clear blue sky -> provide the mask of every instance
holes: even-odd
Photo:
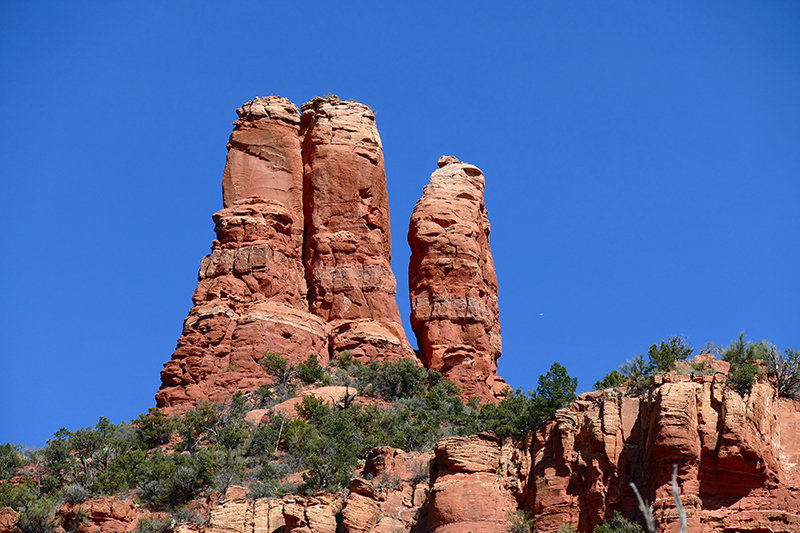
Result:
[[[481,168],[486,176],[492,247],[498,275],[504,350],[499,370],[512,386],[530,389],[555,360],[565,365],[584,391],[611,369],[669,335],[685,334],[693,345],[730,342],[743,329],[753,339],[769,338],[782,349],[800,344],[800,2],[585,1],[460,2],[31,2],[3,2],[0,30],[0,191],[2,239],[0,326],[0,440],[40,446],[59,428],[78,429],[106,416],[114,422],[129,420],[153,405],[162,364],[169,360],[191,302],[198,267],[214,236],[211,215],[221,207],[221,179],[234,109],[254,96],[279,94],[298,104],[329,91],[373,106],[384,145],[391,206],[395,270],[401,313],[407,318],[408,219],[441,154],[452,154]]]

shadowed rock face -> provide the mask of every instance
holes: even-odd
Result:
[[[459,162],[454,156],[443,156],[413,211],[410,223],[408,239],[412,252],[409,268],[409,285],[411,305],[411,323],[428,368],[436,370],[461,387],[466,396],[477,396],[493,402],[505,387],[505,382],[497,376],[497,361],[501,354],[501,342],[497,299],[498,287],[489,242],[490,227],[483,197],[485,182],[483,174],[476,166]]]

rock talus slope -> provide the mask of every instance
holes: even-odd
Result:
[[[460,162],[454,156],[444,156],[438,160],[440,168],[433,173],[413,211],[409,228],[408,239],[412,252],[409,268],[409,286],[411,305],[411,323],[428,368],[438,371],[462,388],[466,396],[476,396],[492,401],[501,394],[507,384],[497,376],[497,361],[502,352],[497,298],[498,286],[489,243],[490,226],[484,200],[484,174],[475,166]]]

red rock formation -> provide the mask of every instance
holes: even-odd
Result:
[[[482,172],[475,166],[460,162],[453,156],[439,158],[440,168],[434,172],[412,214],[408,237],[412,252],[409,268],[409,285],[411,305],[411,323],[428,368],[436,370],[461,387],[465,396],[477,396],[493,402],[507,385],[497,375],[497,361],[501,354],[501,343],[497,297],[498,287],[489,242],[490,227],[483,197],[485,181]]]
[[[341,511],[342,501],[340,494],[318,493],[312,496],[291,495],[280,498],[261,498],[249,501],[245,496],[246,490],[235,486],[228,489],[224,498],[211,510],[208,525],[188,523],[179,524],[174,527],[174,533],[243,533],[284,531],[298,533],[336,533],[336,515]]]
[[[269,379],[257,362],[270,350],[298,363],[314,353],[324,365],[331,355],[349,349],[358,359],[416,358],[404,333],[395,299],[396,282],[390,266],[391,252],[388,203],[382,149],[371,108],[357,103],[317,98],[303,106],[303,118],[295,105],[282,97],[256,98],[242,106],[228,145],[228,157],[223,179],[224,209],[214,215],[217,236],[210,255],[203,258],[193,302],[175,353],[162,372],[162,385],[156,396],[157,404],[171,415],[206,400],[224,402],[235,390],[252,391]]]
[[[422,507],[427,501],[429,490],[429,466],[434,453],[409,453],[389,447],[381,447],[373,450],[366,459],[363,474],[372,478],[359,477],[350,482],[349,491],[342,512],[342,525],[344,533],[389,533],[408,532],[417,525],[417,519]]]
[[[17,525],[19,517],[17,512],[12,507],[4,507],[0,509],[0,533],[15,533],[21,530]]]
[[[305,246],[306,267],[310,288],[310,311],[330,322],[333,329],[331,347],[333,351],[351,350],[356,357],[385,358],[414,357],[403,330],[395,297],[396,281],[391,269],[391,245],[389,211],[382,146],[372,110],[363,104],[318,97],[302,106],[303,158],[305,166],[304,192],[307,236]]]
[[[272,350],[298,363],[314,352],[323,363],[327,361],[329,328],[325,321],[308,312],[305,270],[302,260],[304,224],[303,207],[303,174],[299,135],[300,115],[296,105],[280,97],[256,98],[236,111],[239,116],[228,145],[229,151],[223,179],[224,209],[214,215],[217,237],[210,255],[201,262],[198,286],[193,296],[194,305],[187,318],[176,350],[162,372],[162,386],[156,396],[157,404],[170,414],[190,407],[203,400],[223,402],[236,390],[254,390],[268,379],[258,362],[265,353]]]
[[[141,508],[131,500],[121,500],[111,497],[102,497],[77,504],[69,503],[62,504],[56,511],[56,516],[63,530],[87,533],[127,533],[134,530],[142,518],[150,518],[156,520],[169,520],[169,516],[162,513],[153,513]]]
[[[517,498],[522,498],[526,484],[526,476],[529,463],[521,447],[517,448],[510,439],[503,444],[490,432],[470,437],[450,437],[440,440],[436,445],[430,498],[428,502],[427,531],[434,533],[454,533],[466,531],[477,533],[505,533],[509,527],[508,514],[516,511],[519,505]]]
[[[536,434],[533,450],[533,481],[525,503],[537,516],[537,527],[556,529],[563,521],[588,532],[618,509],[625,515],[638,516],[630,482],[634,482],[646,498],[653,502],[654,515],[661,531],[678,531],[678,515],[670,488],[672,463],[678,463],[681,500],[686,510],[689,531],[749,531],[796,532],[800,530],[800,402],[778,398],[769,383],[757,383],[745,398],[724,386],[727,363],[711,363],[710,356],[696,356],[695,363],[705,362],[716,373],[700,375],[671,373],[656,377],[649,393],[637,398],[616,396],[610,391],[587,393]]]

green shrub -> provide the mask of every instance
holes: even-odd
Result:
[[[133,533],[163,533],[172,530],[172,520],[167,518],[160,518],[144,516],[139,519]]]
[[[173,420],[164,415],[162,411],[158,408],[150,408],[147,414],[141,414],[136,421],[136,434],[138,440],[145,449],[151,449],[168,443],[176,429]]]
[[[536,520],[532,517],[530,513],[523,510],[518,510],[515,512],[506,511],[506,519],[508,520],[509,524],[507,531],[510,533],[532,533]]]
[[[377,393],[389,400],[394,400],[424,394],[429,378],[429,371],[423,367],[419,366],[411,359],[402,359],[395,362],[385,362],[379,365],[375,388]]]
[[[20,452],[20,446],[8,443],[0,446],[0,480],[8,479],[16,474],[19,469],[27,463]]]
[[[524,435],[527,431],[535,429],[546,421],[554,418],[557,410],[563,408],[576,399],[575,391],[577,386],[577,378],[570,377],[564,367],[555,361],[547,373],[539,377],[539,385],[535,393],[530,391],[527,396],[519,389],[515,392],[509,389],[506,398],[497,405],[487,404],[481,408],[479,426],[486,430],[492,431],[501,438],[512,436],[519,437]]]
[[[637,523],[631,521],[623,517],[619,511],[614,511],[612,519],[603,523],[594,529],[594,533],[643,533],[643,528]]]
[[[674,369],[676,361],[681,361],[686,360],[688,356],[692,354],[693,350],[688,344],[684,336],[670,336],[667,342],[661,341],[660,345],[652,344],[648,350],[648,354],[652,371],[659,373],[664,373]]]
[[[633,395],[638,395],[646,392],[649,386],[651,374],[652,370],[641,355],[636,355],[633,359],[621,365],[620,370],[628,381],[628,394]]]
[[[723,359],[732,365],[727,378],[727,385],[741,395],[748,394],[761,370],[755,363],[761,359],[767,359],[771,346],[766,340],[755,343],[744,339],[745,332],[741,332],[736,340],[732,341],[728,348],[723,353]]]
[[[311,384],[321,381],[325,378],[325,370],[319,363],[316,355],[311,353],[305,362],[297,364],[297,375],[304,383]]]
[[[80,503],[88,499],[90,495],[89,490],[83,486],[78,484],[71,484],[64,487],[61,492],[63,501],[75,504]]]
[[[215,465],[213,454],[206,450],[200,450],[193,455],[175,453],[166,457],[157,449],[147,460],[137,464],[133,476],[136,482],[137,491],[143,500],[157,507],[168,507],[185,503],[201,495],[212,483],[212,477]]]
[[[51,533],[55,531],[57,524],[55,513],[58,503],[54,497],[42,497],[26,503],[19,513],[18,526],[22,533]]]
[[[289,363],[287,359],[273,352],[268,352],[259,362],[264,369],[273,377],[275,385],[281,387],[289,387],[291,383],[297,374],[297,370],[294,364]]]
[[[312,394],[303,396],[301,403],[297,407],[297,413],[306,420],[314,424],[319,425],[323,423],[323,419],[331,415],[331,407],[321,398]]]
[[[626,378],[620,371],[613,370],[606,374],[603,379],[596,382],[593,387],[593,390],[603,390],[613,388],[617,388],[625,382]]]

